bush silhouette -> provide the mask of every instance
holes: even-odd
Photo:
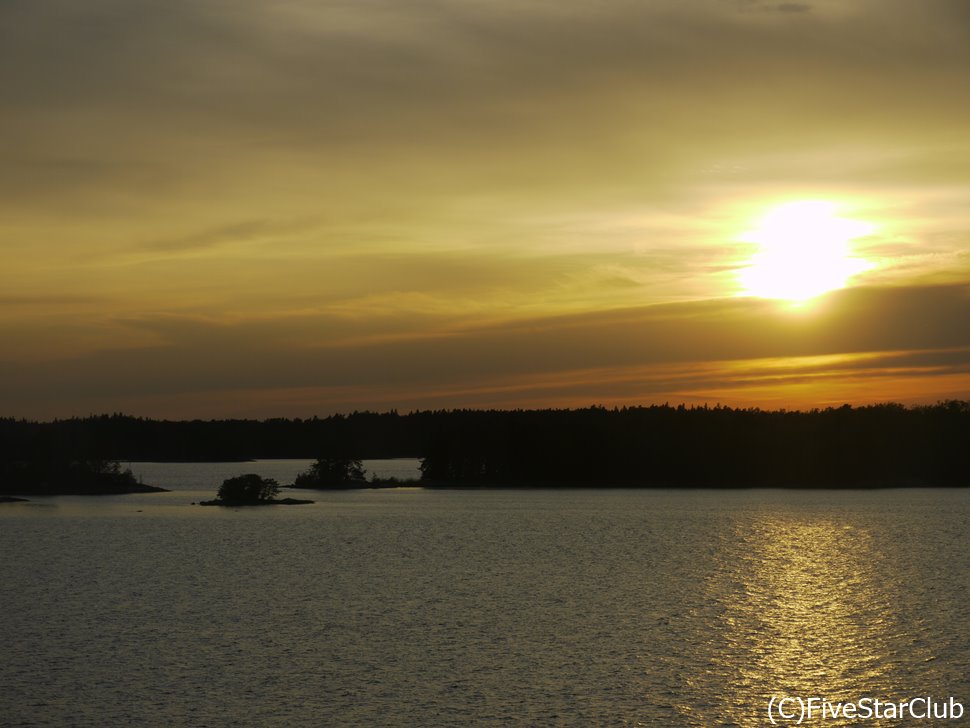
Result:
[[[224,480],[219,489],[217,497],[221,500],[227,502],[250,503],[259,503],[272,501],[279,494],[280,488],[276,480],[269,478],[264,478],[256,474],[246,474]]]
[[[360,487],[366,483],[364,471],[360,459],[328,457],[317,459],[313,465],[306,471],[297,476],[293,487],[304,488]]]

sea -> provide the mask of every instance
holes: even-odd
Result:
[[[837,726],[970,725],[970,490],[910,489],[851,491],[600,489],[425,489],[418,487],[330,492],[284,490],[284,495],[315,500],[309,505],[250,508],[201,507],[225,478],[251,471],[289,484],[310,461],[130,464],[137,476],[172,492],[116,496],[39,498],[0,506],[0,726],[737,726],[800,725]],[[417,460],[365,461],[370,474],[415,477]]]

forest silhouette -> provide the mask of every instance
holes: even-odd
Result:
[[[34,491],[69,472],[85,473],[85,463],[98,463],[105,481],[121,486],[115,461],[205,461],[289,458],[347,459],[398,457],[422,457],[422,482],[434,486],[860,487],[903,486],[968,486],[966,449],[970,439],[970,402],[953,400],[931,405],[908,407],[893,403],[797,411],[658,405],[642,407],[527,410],[460,410],[420,411],[407,414],[362,412],[306,419],[160,421],[117,414],[44,422],[0,418],[0,493],[13,494]]]

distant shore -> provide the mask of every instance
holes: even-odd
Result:
[[[55,456],[49,459],[38,458],[28,461],[17,461],[0,465],[6,465],[0,475],[0,495],[9,497],[32,496],[118,495],[133,493],[150,493],[167,492],[167,489],[140,482],[129,469],[122,470],[117,462],[100,460],[68,459]]]
[[[706,488],[869,489],[912,487],[967,487],[966,443],[970,441],[970,401],[951,400],[929,405],[878,404],[797,411],[676,405],[548,410],[460,410],[413,412],[406,415],[364,412],[305,420],[155,422],[121,415],[38,423],[0,419],[0,492],[7,495],[142,492],[153,490],[120,483],[125,473],[97,469],[121,462],[236,462],[277,458],[298,459],[313,457],[336,464],[409,453],[421,459],[420,482],[363,481],[363,474],[321,471],[299,485],[323,485],[323,490],[415,486],[434,488]],[[78,469],[94,463],[95,479]],[[102,489],[105,475],[117,481]]]
[[[957,489],[970,487],[970,482],[924,482],[898,481],[821,484],[779,484],[761,483],[746,485],[742,483],[721,484],[717,483],[704,484],[652,483],[590,483],[586,482],[570,483],[543,482],[479,483],[463,483],[419,482],[413,487],[444,490],[578,490],[582,489],[593,490],[718,490],[728,491],[747,490],[793,490],[814,491],[913,489],[934,488]]]
[[[57,484],[44,484],[33,487],[29,486],[24,486],[5,489],[10,495],[0,495],[0,502],[5,502],[4,499],[23,500],[20,496],[46,497],[51,496],[96,496],[170,492],[169,489],[137,483],[130,486],[114,487],[110,485],[97,485],[89,487],[85,485]]]
[[[280,505],[303,505],[316,503],[314,501],[289,498],[266,500],[254,502],[250,501],[218,499],[197,502],[201,506],[245,507],[271,506]]]

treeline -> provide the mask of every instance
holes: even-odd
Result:
[[[433,413],[415,413],[401,417],[395,412],[382,413],[356,412],[349,415],[336,415],[324,418],[296,419],[180,421],[154,420],[117,414],[58,420],[43,423],[0,418],[0,459],[6,453],[29,458],[55,452],[77,459],[102,459],[122,461],[197,462],[284,458],[311,458],[332,452],[349,452],[360,458],[410,457],[419,455],[425,447]]]
[[[374,413],[366,412],[307,419],[159,421],[113,414],[42,423],[0,418],[0,462],[44,460],[54,453],[62,460],[193,461],[335,456],[356,458],[421,457],[423,477],[431,485],[622,485],[735,487],[768,486],[970,485],[967,457],[970,447],[970,401],[949,401],[930,406],[907,407],[891,404],[806,411],[769,411],[720,407],[649,406],[607,409],[598,407],[570,410],[466,410]]]
[[[931,406],[906,408],[898,404],[833,408],[806,412],[751,409],[655,406],[617,409],[593,408],[567,411],[455,412],[441,414],[421,468],[425,481],[463,484],[736,487],[877,487],[891,485],[970,485],[970,402],[951,401]]]

